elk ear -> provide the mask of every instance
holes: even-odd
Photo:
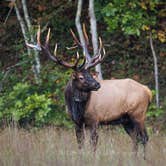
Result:
[[[77,77],[77,75],[74,71],[72,74],[72,78],[74,81]]]
[[[91,72],[92,77],[95,79],[97,79],[99,74],[99,72]]]

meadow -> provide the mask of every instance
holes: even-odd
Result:
[[[129,137],[124,133],[116,130],[104,129],[99,129],[99,140],[98,147],[96,153],[92,153],[89,142],[89,134],[86,130],[86,137],[85,146],[82,150],[78,150],[74,130],[72,129],[67,130],[65,129],[59,129],[55,127],[48,127],[43,129],[37,130],[32,130],[28,131],[14,127],[8,127],[0,131],[0,166],[86,166],[98,166],[102,165],[105,166],[109,165],[116,166],[161,166],[165,165],[166,159],[166,135],[156,134],[151,134],[149,142],[147,146],[147,160],[145,161],[142,154],[143,148],[140,146],[137,159],[132,151],[132,143]]]

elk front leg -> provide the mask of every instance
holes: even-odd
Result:
[[[95,124],[91,126],[93,127],[90,128],[90,135],[91,139],[90,137],[90,142],[93,148],[94,153],[96,151],[97,141],[98,143],[98,139],[97,126],[99,125]]]
[[[83,147],[84,143],[84,133],[83,124],[81,125],[76,124],[75,128],[76,136],[79,150],[80,149]]]

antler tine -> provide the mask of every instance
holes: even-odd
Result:
[[[79,62],[80,58],[80,57],[79,53],[77,51],[76,56],[76,61],[74,65],[75,65],[76,68]]]
[[[89,39],[87,33],[85,24],[83,22],[83,32],[85,40],[87,47],[89,44]]]
[[[99,53],[103,47],[103,43],[102,42],[101,37],[99,37],[99,45],[100,43],[99,48]]]
[[[83,69],[83,67],[84,69],[87,61],[87,60],[85,56],[83,56],[83,63],[79,66],[76,68],[79,70]],[[80,60],[80,59],[79,58],[79,60]]]
[[[79,59],[80,57],[79,52],[78,54],[78,50],[76,55],[78,56],[75,58]]]
[[[87,69],[89,69],[95,66],[102,61],[100,57],[102,56],[100,55],[97,57],[99,58],[94,61],[92,62],[94,63],[89,63],[84,67]]]
[[[99,48],[99,52],[101,56],[101,50],[102,48],[103,54],[100,59],[101,59],[101,62],[105,57],[105,53],[106,55],[105,49],[103,45],[101,37],[99,37],[100,47]]]
[[[56,59],[56,62],[63,66],[65,66],[65,67],[74,69],[74,70],[78,68],[78,66],[77,68],[80,58],[79,54],[77,51],[76,58],[76,62],[74,64],[70,64],[64,61],[59,59],[57,56],[57,42],[55,45],[54,53],[54,57],[50,58],[53,59],[53,58]]]
[[[70,31],[74,40],[75,41],[77,45],[81,46],[81,44],[77,37],[76,36],[72,29],[70,29]]]
[[[99,63],[101,63],[105,57],[105,50],[103,46],[101,38],[99,36],[99,50],[96,56],[94,56],[94,59],[93,57],[91,63],[87,64],[86,69],[93,67]],[[101,53],[101,48],[103,52],[103,54],[101,54]]]
[[[106,54],[105,48],[103,46],[103,54],[102,59],[104,59]]]
[[[29,47],[37,50],[40,51],[42,50],[40,40],[40,25],[39,25],[37,33],[37,44],[33,44],[27,43],[25,44]]]
[[[37,37],[37,45],[40,46],[41,46],[40,38],[41,28],[40,30],[40,25],[38,26]]]
[[[82,70],[80,69],[84,68],[86,62],[86,58],[84,56],[83,63],[82,64],[78,66],[80,60],[80,56],[78,52],[77,51],[76,58],[76,63],[75,61],[74,68],[77,70]]]
[[[54,52],[54,56],[56,56],[57,52],[57,42],[55,45]]]
[[[46,40],[45,45],[48,46],[50,37],[50,29],[49,27],[48,32],[46,38]]]
[[[103,47],[102,41],[100,36],[99,38],[99,46],[98,53],[93,57],[92,58],[92,63],[98,59],[101,58],[101,50]]]
[[[85,46],[84,46],[82,44],[76,36],[72,29],[70,29],[70,31],[75,42],[79,47],[83,48],[85,52],[84,53],[86,52],[87,55],[85,56],[86,58],[86,62],[90,62],[91,60],[91,58],[88,52],[87,45],[88,43],[89,45],[89,39],[86,31],[85,24],[83,24],[83,36],[85,40]],[[72,47],[70,48],[66,48],[69,49],[73,49],[77,47]],[[84,48],[85,47],[86,47],[86,49]]]
[[[72,50],[78,48],[77,44],[76,46],[68,47],[65,48],[68,50]]]
[[[99,37],[99,42],[100,44],[99,51],[100,54],[102,48],[103,52],[102,60],[105,56],[105,49],[103,45],[101,37]]]

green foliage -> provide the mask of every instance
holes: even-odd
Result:
[[[165,103],[165,106],[164,105],[163,103],[163,106],[163,107],[157,108],[155,103],[151,103],[148,110],[147,115],[147,117],[151,119],[152,118],[158,118],[164,115],[165,111],[164,112],[164,108],[166,105],[166,100],[164,103]],[[156,93],[155,90],[152,90],[152,94],[155,98]]]
[[[147,113],[147,117],[150,118],[157,118],[161,116],[165,113],[164,109],[161,107],[162,108],[157,108],[155,103],[152,103],[149,107],[149,109]]]
[[[8,123],[15,122],[22,126],[26,126],[28,125],[40,127],[40,126],[52,124],[59,126],[73,127],[72,126],[72,124],[67,115],[65,112],[64,100],[63,95],[64,86],[66,83],[66,79],[68,75],[68,72],[65,76],[65,74],[58,71],[56,71],[57,73],[53,75],[53,73],[47,75],[43,73],[43,81],[45,81],[49,78],[49,83],[44,83],[41,85],[35,85],[28,83],[17,83],[17,84],[13,86],[12,90],[8,91],[1,96],[0,97],[0,118],[1,122],[7,121],[6,122]],[[51,72],[55,72],[55,69],[54,71]]]
[[[14,104],[14,106],[15,110],[11,112],[14,121],[18,121],[22,119],[30,121],[32,121],[36,124],[39,125],[45,122],[47,122],[48,116],[48,114],[51,110],[50,106],[51,104],[51,99],[49,99],[45,96],[47,95],[40,95],[35,93],[27,97],[23,102],[20,100],[16,100]]]
[[[141,1],[133,0],[135,1],[123,0],[118,0],[120,1],[113,0],[113,1],[109,3],[103,8],[102,13],[104,17],[104,19],[108,26],[108,31],[112,32],[115,31],[120,30],[124,32],[124,34],[131,35],[135,35],[139,36],[141,30],[145,30],[146,28],[148,29],[150,25],[155,25],[156,21],[156,17],[155,12],[156,14],[155,6],[157,2],[156,0],[152,0],[146,3],[151,6],[150,7],[150,11],[146,8],[145,8],[147,4]]]

